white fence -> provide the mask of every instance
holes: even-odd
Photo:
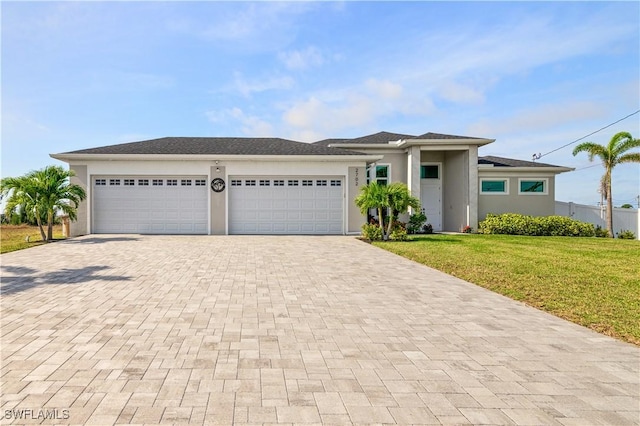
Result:
[[[555,213],[556,215],[569,217],[584,222],[592,223],[606,229],[606,207],[584,205],[571,202],[567,202],[555,201]],[[640,240],[640,215],[638,209],[633,209],[613,208],[613,221],[614,235],[623,230],[631,230],[636,236]]]

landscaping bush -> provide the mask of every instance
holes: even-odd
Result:
[[[409,234],[415,234],[421,232],[423,228],[423,226],[427,219],[426,215],[421,212],[419,213],[413,214],[409,217],[409,221],[406,228]]]
[[[617,234],[617,238],[622,239],[636,239],[636,237],[634,233],[630,230],[622,230]]]
[[[405,229],[401,227],[397,227],[392,231],[390,236],[392,240],[399,241],[407,241],[408,237],[406,229]]]
[[[610,237],[609,236],[609,234],[607,230],[602,228],[600,225],[597,225],[594,230],[595,232],[595,237],[604,238]]]
[[[480,222],[479,227],[479,233],[488,234],[502,234],[517,235],[540,236],[564,236],[587,237],[595,236],[595,228],[593,224],[577,221],[567,217],[559,216],[554,216],[536,217],[512,213],[507,213],[502,215],[488,214],[484,221]]]
[[[432,224],[428,223],[422,227],[422,229],[423,233],[428,234],[433,234],[433,228]]]
[[[365,223],[361,228],[362,236],[366,239],[372,241],[382,240],[382,229],[378,225]]]

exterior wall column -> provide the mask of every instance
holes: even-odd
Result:
[[[420,181],[421,151],[419,146],[412,146],[408,148],[408,152],[407,159],[408,157],[407,175],[407,185],[412,196],[413,196],[419,199],[421,191],[420,190]]]
[[[478,146],[473,145],[469,146],[468,155],[468,190],[467,219],[468,225],[477,231],[478,225],[478,196],[479,192],[478,185]]]
[[[88,234],[90,231],[90,223],[91,217],[90,213],[91,195],[91,188],[89,180],[87,165],[78,165],[70,164],[69,169],[75,172],[75,176],[70,178],[70,184],[75,184],[80,186],[85,190],[87,197],[85,200],[80,203],[76,211],[77,216],[77,220],[70,222],[68,229],[69,235],[70,237],[74,237]]]

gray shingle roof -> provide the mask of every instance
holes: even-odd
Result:
[[[277,138],[240,138],[218,137],[167,137],[157,139],[113,145],[67,152],[63,154],[155,154],[178,155],[362,155],[362,153],[347,150]]]
[[[543,163],[528,161],[507,158],[494,156],[483,156],[478,158],[478,165],[492,165],[495,167],[562,167],[559,166]]]
[[[448,139],[452,140],[459,139],[480,139],[482,138],[472,137],[442,134],[429,132],[418,136],[405,134],[393,133],[383,131],[377,133],[361,137],[350,139],[327,139],[313,143],[316,144],[326,146],[330,144],[338,145],[341,144],[387,144],[392,141],[396,141],[406,139],[430,139],[437,140]]]
[[[442,134],[429,132],[422,135],[417,136],[410,138],[413,139],[481,139],[483,138],[464,136]]]

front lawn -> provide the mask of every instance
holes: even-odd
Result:
[[[42,244],[44,243],[41,239],[40,233],[37,226],[23,225],[0,225],[0,253],[4,253],[23,249]],[[62,229],[62,225],[54,225],[53,232],[54,239],[63,239]],[[27,236],[29,236],[29,242],[25,241]]]
[[[598,238],[537,237],[494,235],[439,235],[415,236],[410,242],[376,242],[375,245],[410,259],[468,281],[607,335],[640,345],[640,242],[636,240],[625,240]]]

